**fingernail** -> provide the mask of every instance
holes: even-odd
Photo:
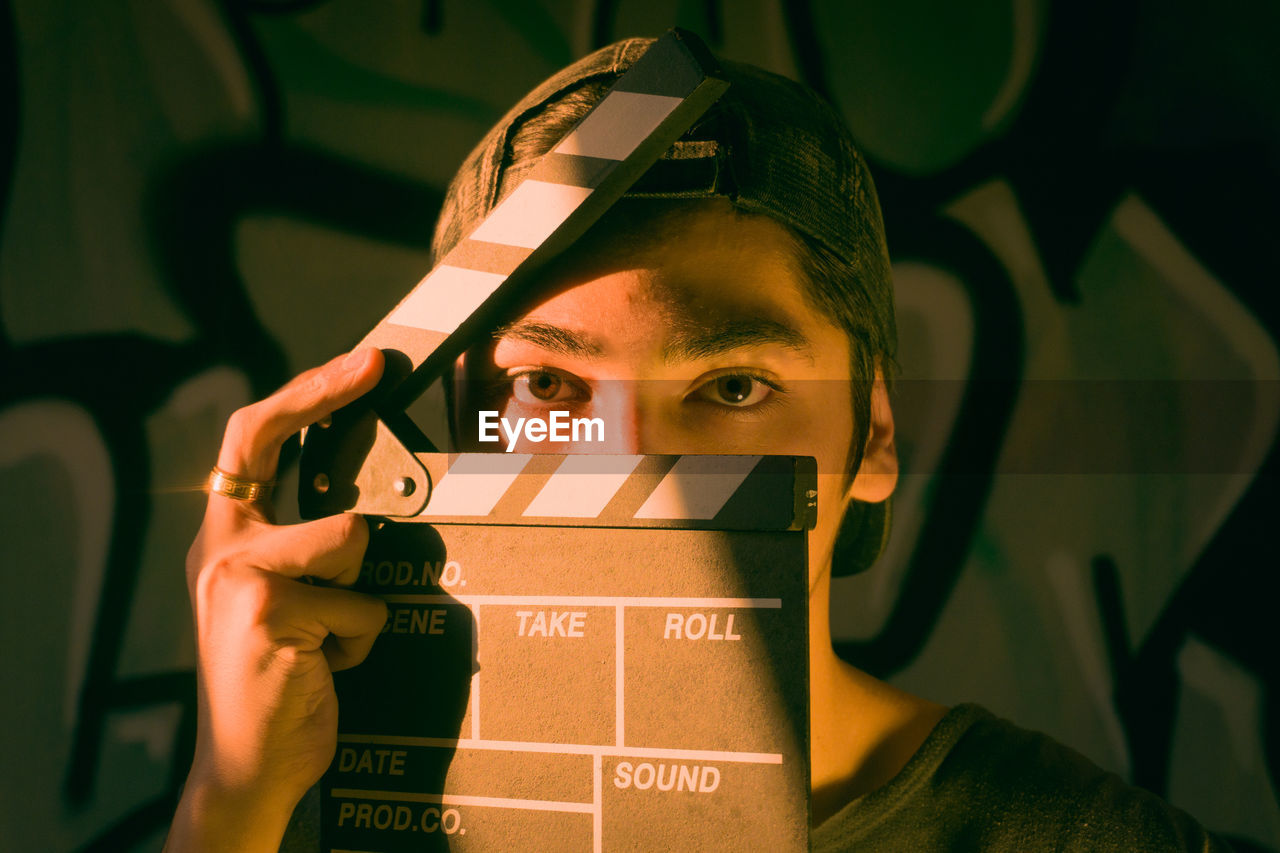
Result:
[[[365,365],[368,361],[372,350],[368,347],[364,347],[353,351],[346,356],[341,365],[342,369],[346,371],[356,371]]]

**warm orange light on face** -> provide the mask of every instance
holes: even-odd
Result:
[[[612,255],[600,251],[547,287],[551,296],[500,330],[495,344],[468,352],[462,372],[479,391],[463,395],[469,407],[496,410],[509,419],[546,417],[555,410],[604,421],[604,441],[560,442],[518,440],[516,452],[786,454],[815,456],[819,472],[819,520],[810,549],[819,561],[829,555],[847,499],[845,473],[854,430],[850,378],[850,348],[845,332],[811,308],[791,255],[793,243],[781,226],[765,218],[736,214],[730,207],[710,207],[686,216],[663,237]],[[892,483],[881,469],[877,488]]]

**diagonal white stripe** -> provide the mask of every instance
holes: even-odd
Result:
[[[580,518],[597,518],[643,458],[638,456],[588,455],[568,455],[524,512],[523,516]]]
[[[499,204],[470,236],[474,240],[536,249],[592,193],[592,189],[534,180],[525,180],[506,198]]]
[[[553,150],[557,153],[620,160],[624,159],[682,102],[682,98],[612,90],[591,113]]]
[[[758,456],[705,456],[699,455],[680,458],[637,512],[634,518],[653,519],[713,519],[762,458]]]
[[[532,457],[528,454],[497,454],[473,453],[459,455],[444,477],[435,486],[421,516],[483,516],[489,514]]]
[[[398,307],[388,316],[387,323],[450,334],[506,279],[506,275],[441,264],[433,269]]]

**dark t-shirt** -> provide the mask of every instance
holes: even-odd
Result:
[[[888,784],[850,803],[813,831],[813,853],[850,851],[989,851],[1007,853],[1030,851],[1086,851],[1090,853],[1136,853],[1175,851],[1230,853],[1230,846],[1206,833],[1192,818],[1149,792],[1131,786],[1043,734],[1021,729],[976,705],[959,705],[949,711],[905,766]],[[319,790],[314,788],[298,807],[281,849],[285,853],[314,853],[318,848]]]
[[[1229,845],[1207,834],[1190,816],[1144,790],[1133,787],[1045,735],[1021,729],[975,705],[960,705],[950,710],[903,769],[888,784],[848,804],[814,831],[811,849],[817,853],[845,851],[1073,851],[1141,853],[1145,851],[1230,852]]]

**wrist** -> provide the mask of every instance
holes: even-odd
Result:
[[[184,853],[188,851],[242,851],[246,853],[260,851],[277,852],[298,798],[276,796],[274,792],[253,791],[227,787],[209,775],[199,773],[193,768],[178,804],[165,846],[165,853]]]

